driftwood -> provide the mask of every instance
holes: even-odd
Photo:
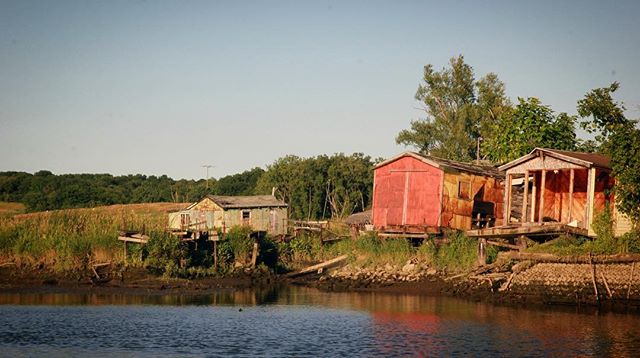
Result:
[[[591,268],[592,268],[592,282],[594,290],[595,297],[597,302],[599,303],[599,295],[597,286],[596,281],[596,268],[591,255],[589,255]]]
[[[516,272],[512,272],[505,284],[499,288],[500,293],[501,292],[509,290],[510,285],[512,281],[516,274]]]
[[[592,263],[625,263],[640,262],[640,254],[628,254],[606,255],[601,255],[593,256],[589,255],[571,256],[560,256],[552,254],[544,253],[511,252],[510,252],[509,252],[499,254],[508,259],[519,261],[520,260],[528,260],[540,262],[557,263],[583,263],[587,264]]]
[[[610,289],[607,281],[605,276],[603,272],[601,272],[601,277],[603,281],[608,294],[608,296],[611,300],[612,296],[612,293]]]
[[[315,272],[317,272],[322,269],[335,265],[347,260],[348,255],[343,255],[327,261],[318,264],[307,267],[299,271],[287,274],[286,277],[294,277]]]

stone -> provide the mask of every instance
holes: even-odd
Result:
[[[404,266],[402,268],[402,272],[407,273],[415,271],[416,265],[410,262],[409,262]]]

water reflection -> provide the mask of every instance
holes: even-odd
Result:
[[[127,335],[118,336],[118,325],[134,316],[140,320],[131,325],[153,327],[169,313],[190,317],[191,321],[175,318],[168,327],[181,329],[197,335],[209,325],[218,325],[222,320],[226,325],[215,332],[219,336],[235,342],[238,332],[249,332],[260,339],[243,343],[251,349],[252,345],[272,347],[271,355],[279,355],[292,348],[302,355],[321,352],[328,354],[350,352],[366,356],[377,355],[390,356],[400,354],[436,356],[446,356],[454,354],[491,355],[566,356],[589,355],[640,356],[640,320],[637,315],[609,313],[605,314],[588,314],[556,309],[548,310],[502,307],[449,298],[404,294],[362,293],[328,293],[302,287],[289,286],[264,290],[227,290],[208,295],[188,296],[180,295],[56,294],[0,294],[0,324],[24,330],[33,329],[26,322],[40,324],[36,315],[42,315],[42,309],[35,307],[31,310],[27,306],[46,306],[48,314],[58,318],[61,312],[54,307],[61,307],[63,315],[76,317],[80,331],[89,323],[85,322],[86,310],[69,306],[113,306],[108,310],[90,311],[113,329],[110,338],[119,349],[118,341]],[[29,346],[22,336],[0,330],[0,344],[18,341]],[[206,354],[211,347],[221,349],[218,343],[200,344],[195,346],[205,350],[194,352]],[[145,337],[161,348],[167,338],[158,332],[158,341]],[[238,314],[238,306],[244,307],[247,314]],[[203,321],[202,326],[192,325],[194,319]],[[233,353],[233,343],[223,347]],[[306,329],[304,336],[294,334]],[[325,347],[322,341],[334,347]],[[177,311],[177,306],[187,306]]]

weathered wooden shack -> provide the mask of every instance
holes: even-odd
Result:
[[[500,170],[506,171],[506,180],[503,210],[504,224],[496,228],[468,232],[471,236],[504,237],[517,235],[532,236],[566,232],[591,236],[595,235],[592,225],[595,215],[603,211],[609,202],[615,222],[615,234],[620,235],[631,229],[630,221],[616,210],[611,190],[615,182],[611,175],[610,159],[602,154],[564,151],[552,149],[536,148],[530,153],[500,167]],[[523,186],[520,191],[515,190],[519,186]]]
[[[247,225],[252,227],[254,231],[263,231],[275,235],[283,235],[287,232],[288,205],[284,202],[271,195],[243,196],[219,196],[209,195],[180,211],[169,214],[169,229],[176,231],[211,231],[219,229],[226,233],[230,227],[241,225]]]
[[[404,152],[379,164],[374,169],[374,181],[372,219],[374,227],[379,231],[389,233],[407,233],[422,234],[440,232],[442,228],[466,230],[476,227],[483,227],[495,225],[496,221],[502,219],[503,205],[503,176],[495,167],[488,165],[477,165],[453,161],[409,152]]]

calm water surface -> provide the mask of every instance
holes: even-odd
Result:
[[[442,297],[372,293],[325,293],[303,287],[289,287],[283,289],[264,291],[226,291],[207,296],[146,296],[35,294],[0,294],[0,356],[15,357],[121,356],[125,357],[278,356],[360,356],[364,357],[385,356],[617,356],[640,357],[640,317],[636,315],[583,313],[567,310],[533,310],[501,307]]]

